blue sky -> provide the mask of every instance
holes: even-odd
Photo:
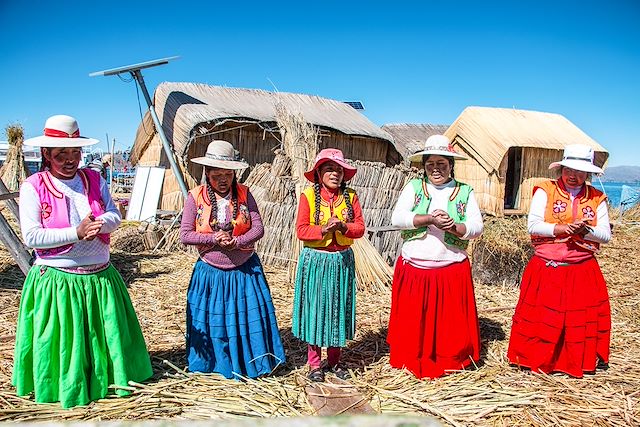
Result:
[[[82,133],[105,141],[107,133],[121,150],[131,145],[141,117],[134,82],[124,83],[117,77],[88,77],[91,72],[174,55],[182,57],[173,63],[142,72],[150,92],[162,81],[183,81],[273,90],[272,81],[279,91],[306,93],[341,100],[362,100],[369,119],[378,125],[403,122],[449,124],[469,105],[516,108],[561,113],[611,152],[609,166],[640,165],[640,9],[639,0],[482,2],[478,1],[368,2],[327,1],[319,2],[116,2],[0,0],[0,39],[3,45],[0,72],[0,126],[18,122],[24,126],[27,137],[40,135],[47,116],[65,113],[77,117]],[[141,109],[147,109],[140,94]]]

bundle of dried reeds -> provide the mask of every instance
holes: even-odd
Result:
[[[275,107],[277,123],[281,133],[284,152],[291,162],[291,175],[295,184],[296,206],[297,206],[301,193],[306,186],[306,179],[303,174],[313,166],[313,161],[318,150],[318,145],[320,132],[318,128],[312,125],[305,120],[301,112],[293,112],[288,110],[284,103],[278,102]],[[297,258],[302,248],[302,242],[293,234],[290,246],[291,248],[292,258]],[[288,270],[290,279],[295,276],[295,263],[291,263]]]
[[[391,284],[393,277],[393,270],[383,259],[370,241],[366,238],[354,239],[354,243],[351,247],[354,252],[354,256],[356,267],[356,274],[358,290],[362,291],[365,290],[372,292],[384,292],[388,290]]]
[[[473,261],[472,268],[474,279],[479,282],[488,284],[505,283],[511,285],[518,284],[523,270],[533,253],[529,234],[527,230],[527,217],[509,217],[505,218],[485,217],[483,234],[479,238],[472,242],[471,249]]]
[[[10,191],[18,191],[22,181],[28,177],[30,173],[26,165],[23,151],[24,135],[24,130],[21,124],[11,124],[6,127],[5,131],[9,145],[9,148],[6,156],[6,160],[0,168],[0,177]]]

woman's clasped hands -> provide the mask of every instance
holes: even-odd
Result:
[[[233,237],[231,233],[223,230],[220,230],[216,232],[214,236],[218,243],[220,247],[226,250],[231,250],[235,249],[237,245],[237,241],[235,237]]]

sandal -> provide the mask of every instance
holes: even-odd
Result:
[[[338,378],[342,380],[347,380],[351,378],[351,375],[346,366],[340,363],[339,363],[334,366],[330,368],[330,371]]]
[[[317,368],[312,370],[307,374],[307,377],[310,381],[315,382],[324,382],[325,380],[325,375],[322,369],[321,368]]]

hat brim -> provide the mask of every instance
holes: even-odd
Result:
[[[408,157],[409,162],[421,162],[424,155],[438,155],[446,157],[449,157],[461,160],[466,160],[469,158],[461,154],[455,153],[449,151],[443,150],[424,150],[413,154]]]
[[[25,146],[26,145],[37,147],[55,148],[78,147],[90,146],[99,143],[99,140],[85,137],[71,138],[67,138],[44,136],[39,136],[37,137],[31,138],[24,141]]]
[[[584,171],[582,172],[601,174],[604,170],[594,165],[590,162],[584,160],[566,159],[558,162],[554,162],[549,165],[549,169],[553,169],[562,166],[564,166],[575,170]]]
[[[323,164],[329,161],[333,161],[343,167],[344,174],[343,179],[344,181],[348,181],[353,178],[357,171],[357,168],[354,167],[345,162],[335,159],[323,158],[317,162],[311,170],[305,172],[304,175],[310,182],[315,182],[315,171]]]
[[[194,163],[199,164],[206,166],[232,170],[240,170],[248,168],[249,164],[245,162],[239,161],[218,160],[205,157],[198,157],[189,160]]]

